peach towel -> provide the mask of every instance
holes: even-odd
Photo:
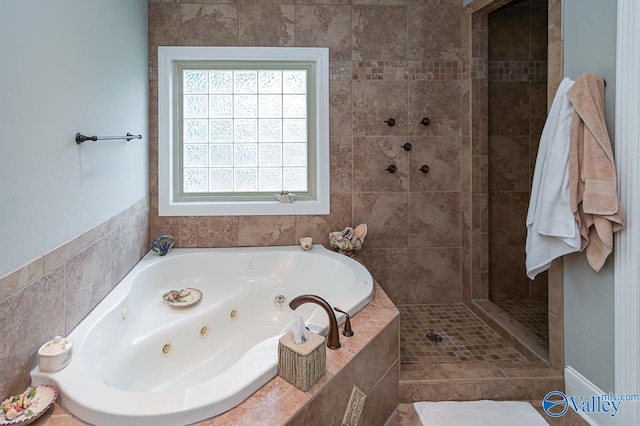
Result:
[[[599,271],[613,249],[613,234],[623,227],[623,215],[621,205],[618,199],[615,167],[613,153],[605,122],[604,107],[604,80],[600,77],[589,73],[581,76],[567,93],[575,109],[572,117],[569,162],[569,184],[572,210],[579,227],[582,240],[581,251],[585,249],[588,262],[595,271]]]

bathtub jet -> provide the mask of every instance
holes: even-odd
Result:
[[[150,252],[132,270],[68,336],[74,341],[74,358],[68,367],[55,373],[43,373],[37,366],[31,373],[33,385],[48,384],[58,387],[62,404],[77,417],[96,425],[186,425],[218,415],[236,406],[277,375],[278,340],[294,319],[294,313],[285,303],[303,294],[314,294],[354,315],[373,298],[373,278],[363,266],[352,259],[317,246],[308,253],[294,247],[282,247],[211,249],[175,249],[162,258]],[[319,305],[307,303],[296,308],[310,330],[325,335],[330,325],[327,314]],[[196,289],[201,292],[201,300],[186,307],[168,303],[161,297],[171,290]],[[338,322],[343,323],[345,316],[340,313]]]

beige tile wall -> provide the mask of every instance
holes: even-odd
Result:
[[[462,239],[461,158],[462,154],[460,101],[461,89],[460,30],[461,4],[459,0],[396,0],[389,2],[374,0],[301,0],[241,1],[227,0],[149,1],[151,179],[151,234],[170,233],[184,247],[291,245],[303,236],[311,236],[318,242],[326,244],[328,232],[367,222],[369,231],[365,246],[360,257],[395,303],[433,303],[462,301]],[[331,214],[319,216],[189,217],[159,217],[157,210],[157,50],[158,45],[215,45],[320,46],[330,48],[330,104]],[[399,169],[394,175],[384,170],[393,163]],[[400,147],[407,141],[414,147],[409,153]],[[393,117],[398,123],[392,128],[383,122]],[[424,163],[431,168],[427,175],[418,170]],[[424,116],[432,120],[428,127],[419,123]]]
[[[489,298],[490,269],[499,282],[508,282],[513,287],[510,280],[516,275],[524,276],[524,259],[525,221],[530,182],[540,133],[546,117],[546,63],[544,59],[546,40],[544,30],[532,29],[531,23],[547,19],[547,0],[516,1],[506,0],[475,0],[465,8],[462,29],[463,75],[462,87],[463,145],[463,176],[469,176],[463,182],[463,206],[470,211],[463,210],[463,235],[469,235],[470,242],[464,241],[463,295],[465,301]],[[505,26],[495,25],[491,50],[489,14],[511,3],[510,7],[526,10],[526,17],[507,16]],[[520,286],[527,295],[532,294],[541,299],[545,297],[544,285],[532,284],[531,291],[527,281]],[[508,45],[525,40],[526,49]],[[489,103],[489,96],[505,101]],[[515,56],[509,58],[505,56],[512,50]],[[512,265],[520,266],[519,270],[513,271]]]
[[[550,337],[549,360],[552,367],[558,369],[564,369],[564,315],[563,272],[563,260],[559,259],[552,264],[548,274],[549,299],[548,300]],[[548,63],[547,111],[549,109],[559,85],[563,77],[563,51],[562,28],[562,0],[549,0]]]
[[[2,370],[0,377],[0,395],[12,395],[23,391],[30,381],[29,373],[37,361],[37,349],[55,335],[67,336],[78,324],[131,269],[149,250],[149,198],[145,197],[123,212],[90,229],[66,243],[8,274],[0,278],[0,321],[3,331],[3,343],[0,347],[0,363]]]
[[[462,115],[462,162],[463,234],[469,237],[463,239],[463,301],[473,308],[472,299],[489,299],[489,272],[488,251],[489,245],[488,184],[488,80],[489,76],[488,45],[488,14],[511,2],[511,0],[475,0],[465,7],[462,19],[461,35],[463,68],[461,107]],[[564,369],[563,333],[557,331],[563,331],[562,258],[553,263],[548,275],[549,328],[554,330],[549,340],[549,361],[552,368]],[[561,26],[562,18],[562,0],[535,0],[536,5],[548,4],[548,20],[547,109],[562,78],[562,52],[563,46]]]
[[[489,252],[489,296],[490,300],[505,299],[528,299],[547,300],[547,273],[542,273],[532,282],[526,275],[525,263],[526,217],[530,195],[530,190],[538,145],[546,117],[547,95],[547,1],[527,0],[511,3],[488,15],[488,57],[489,63],[488,86],[488,136]]]

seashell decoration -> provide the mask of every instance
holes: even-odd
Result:
[[[359,224],[353,231],[353,238],[360,239],[358,240],[364,241],[364,239],[367,233],[367,225],[365,224]]]
[[[351,257],[355,256],[356,252],[362,249],[365,237],[367,233],[367,224],[360,224],[354,229],[350,227],[346,227],[341,231],[330,232],[328,235],[329,241],[329,245],[333,248],[337,249],[339,253],[344,254]]]
[[[284,191],[279,194],[274,195],[278,201],[282,203],[293,203],[296,199],[296,195],[287,191]]]
[[[174,238],[166,234],[161,235],[153,241],[150,247],[151,250],[161,256],[166,255],[171,249],[174,246],[175,242]]]

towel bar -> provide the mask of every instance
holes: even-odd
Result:
[[[89,140],[93,141],[102,140],[116,140],[125,139],[129,141],[133,139],[142,139],[142,135],[134,135],[130,133],[127,133],[126,136],[86,136],[80,133],[76,133],[75,140],[78,145],[84,142]]]

